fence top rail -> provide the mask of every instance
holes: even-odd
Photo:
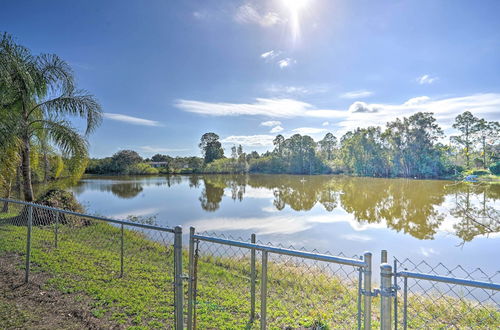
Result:
[[[396,273],[396,276],[410,278],[440,282],[451,284],[473,287],[485,289],[489,289],[493,290],[500,291],[500,284],[463,279],[436,275],[420,273],[404,271]]]
[[[283,248],[274,247],[266,245],[231,240],[194,234],[193,238],[198,240],[227,245],[238,247],[263,251],[273,253],[297,257],[340,264],[364,268],[368,266],[364,261],[356,259],[328,255]]]
[[[129,226],[160,231],[174,233],[174,229],[151,225],[138,223],[127,221],[114,219],[98,216],[81,213],[66,210],[38,204],[23,201],[0,198],[0,202],[5,202],[24,205],[33,207],[62,213],[66,214],[71,215],[93,219],[105,222],[107,222]]]

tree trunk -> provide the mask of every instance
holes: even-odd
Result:
[[[486,137],[484,136],[482,137],[483,151],[483,168],[486,169],[488,168],[486,162]]]
[[[9,179],[6,189],[5,199],[9,199],[10,197],[12,185],[12,179]],[[9,204],[6,200],[3,204],[3,206],[1,212],[3,213],[7,213],[9,208]]]
[[[44,150],[44,156],[43,154],[44,160],[44,183],[47,183],[49,174],[49,165],[48,161],[47,152],[48,151]]]
[[[22,167],[23,185],[23,189],[24,197],[25,201],[31,202],[34,200],[31,179],[30,156],[30,146],[29,139],[25,138],[23,142],[22,151]]]

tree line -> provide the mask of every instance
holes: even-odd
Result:
[[[226,156],[218,135],[212,132],[206,133],[201,137],[199,145],[202,157],[174,157],[158,154],[144,160],[137,152],[130,150],[123,150],[110,157],[92,160],[86,172],[100,174],[112,173],[118,174],[199,173],[255,173],[316,174],[343,173],[361,176],[380,177],[442,178],[457,176],[464,172],[476,168],[472,173],[488,173],[488,167],[494,175],[500,173],[499,153],[500,123],[477,118],[467,111],[456,117],[453,126],[459,134],[450,136],[447,144],[442,129],[437,123],[432,113],[420,112],[406,118],[398,118],[386,125],[385,130],[381,127],[358,128],[348,132],[339,138],[328,132],[322,140],[315,141],[311,136],[296,134],[286,138],[282,135],[278,135],[273,139],[274,149],[260,154],[255,151],[246,153],[241,145],[231,147],[231,154]],[[161,168],[153,168],[150,162],[162,162]]]
[[[232,152],[230,159],[223,156],[224,152],[216,134],[208,133],[202,136],[200,146],[204,158],[205,168],[208,172],[223,172],[234,173],[245,172],[268,173],[311,174],[342,173],[376,177],[400,177],[423,178],[452,177],[472,168],[490,169],[495,174],[499,174],[500,126],[498,122],[481,119],[466,111],[456,117],[453,126],[459,133],[449,137],[449,142],[445,143],[443,130],[437,123],[432,113],[422,112],[387,123],[386,128],[376,127],[358,128],[343,135],[339,140],[331,133],[327,133],[322,140],[316,142],[310,136],[297,134],[287,138],[277,135],[273,142],[274,149],[261,155],[252,152],[250,158],[242,150],[240,145],[237,149],[237,153]]]

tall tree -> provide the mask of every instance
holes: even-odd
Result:
[[[2,140],[17,139],[19,143],[19,151],[21,158],[21,169],[23,180],[23,191],[25,200],[29,201],[33,200],[30,153],[32,144],[43,136],[64,153],[76,161],[74,167],[79,169],[86,164],[87,156],[87,143],[85,137],[79,134],[67,119],[68,115],[82,117],[86,122],[86,128],[85,135],[91,133],[100,123],[102,114],[100,105],[93,96],[83,91],[76,90],[73,73],[68,64],[57,56],[49,54],[43,54],[35,56],[26,48],[16,43],[11,36],[5,33],[0,37],[0,111],[7,113],[0,125]]]
[[[207,164],[217,159],[224,158],[224,151],[220,142],[219,141],[219,136],[216,134],[211,132],[209,133],[205,133],[201,138],[199,146],[201,150],[204,157],[204,163]]]
[[[318,142],[320,147],[321,152],[327,160],[332,160],[333,158],[334,152],[336,148],[337,144],[337,139],[331,132],[327,133],[323,139]]]
[[[457,116],[454,123],[452,127],[460,131],[461,135],[456,136],[452,137],[453,142],[463,147],[463,153],[465,157],[466,161],[466,167],[469,168],[470,164],[470,157],[474,143],[474,135],[478,132],[478,127],[479,119],[470,112],[466,110],[465,112]]]
[[[492,147],[498,143],[500,139],[500,123],[495,121],[491,121],[489,122],[483,119],[480,119],[477,124],[476,129],[477,129],[476,136],[480,144],[483,163],[483,168],[488,168],[489,164],[489,158],[492,158],[488,155],[491,153]]]
[[[112,166],[115,172],[122,173],[126,172],[129,167],[138,163],[143,162],[141,156],[136,152],[132,150],[122,150],[112,155]]]
[[[273,141],[273,144],[275,147],[274,151],[281,157],[282,156],[283,148],[283,144],[285,140],[285,138],[280,134],[278,135],[277,135]]]

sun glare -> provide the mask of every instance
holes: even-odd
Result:
[[[295,43],[300,37],[300,14],[309,4],[311,0],[282,0],[284,5],[288,9],[290,13],[290,17],[289,22],[290,22],[292,38]]]

